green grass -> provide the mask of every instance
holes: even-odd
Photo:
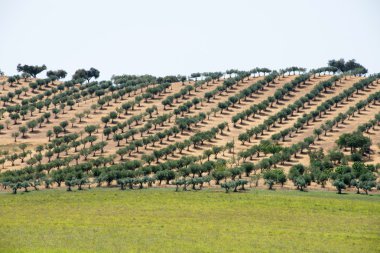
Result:
[[[0,193],[0,252],[183,252],[380,252],[380,195],[369,196],[350,194],[341,195],[327,192],[310,192],[253,190],[243,193],[233,193],[227,194],[217,189],[192,192],[176,192],[172,189],[149,189],[129,191],[121,191],[117,189],[97,189],[69,192],[62,190],[36,191],[14,195],[7,193]]]

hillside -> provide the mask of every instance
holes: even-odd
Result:
[[[298,164],[310,166],[310,154],[316,154],[321,147],[325,156],[335,165],[353,163],[352,153],[368,165],[380,164],[380,139],[380,84],[378,75],[365,76],[352,72],[337,73],[333,68],[321,68],[307,72],[301,68],[292,67],[280,72],[257,68],[252,71],[235,71],[195,74],[190,78],[171,76],[160,78],[149,76],[116,76],[110,81],[96,81],[81,79],[60,81],[55,78],[39,79],[28,76],[14,78],[0,77],[1,116],[0,121],[1,154],[0,161],[4,177],[11,176],[12,180],[4,181],[5,185],[22,189],[25,180],[13,182],[12,172],[21,170],[29,175],[26,188],[33,189],[35,183],[56,187],[54,180],[44,176],[63,168],[74,170],[69,176],[74,175],[79,169],[84,184],[122,184],[119,179],[134,179],[133,184],[149,185],[151,181],[157,180],[156,185],[167,184],[184,184],[179,181],[202,178],[211,185],[218,184],[220,179],[231,177],[233,182],[237,178],[242,182],[255,180],[256,175],[272,169],[281,170],[287,175],[292,167]],[[357,131],[370,138],[372,145],[350,152],[350,146],[338,146],[336,142],[342,134],[350,134]],[[228,171],[219,178],[212,173],[221,167]],[[114,174],[107,180],[109,168],[118,170],[123,175]],[[318,180],[313,180],[308,184],[309,188],[320,188]],[[340,153],[337,159],[327,155],[330,150]],[[283,187],[294,188],[294,182],[288,180]],[[327,180],[326,188],[333,189],[333,180]],[[73,176],[73,185],[83,185]],[[206,166],[191,166],[194,162]],[[261,185],[265,184],[263,179],[258,179]]]

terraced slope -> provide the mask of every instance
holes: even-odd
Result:
[[[246,162],[253,162],[255,167],[263,169],[263,162],[274,155],[263,150],[264,143],[271,143],[283,149],[270,166],[282,168],[287,172],[290,166],[299,163],[307,165],[309,161],[308,152],[322,148],[327,151],[336,147],[335,142],[341,134],[355,131],[372,117],[374,127],[363,133],[372,139],[372,157],[369,162],[375,164],[380,161],[378,146],[379,141],[376,116],[380,111],[380,85],[377,77],[363,77],[346,73],[331,75],[323,69],[308,73],[295,72],[281,73],[236,72],[227,74],[207,74],[200,80],[179,81],[172,77],[157,79],[150,76],[118,76],[112,81],[85,82],[74,80],[64,82],[26,78],[13,83],[7,82],[7,77],[0,77],[1,116],[0,121],[1,152],[0,161],[4,171],[30,168],[48,172],[62,168],[86,164],[93,168],[113,166],[131,161],[142,160],[137,168],[156,166],[159,171],[173,161],[184,163],[201,162],[225,159],[231,168]],[[325,133],[317,136],[315,129],[322,129]],[[182,165],[177,164],[172,166],[178,170]]]

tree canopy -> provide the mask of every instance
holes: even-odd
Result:
[[[79,69],[74,73],[75,74],[71,77],[76,80],[77,79],[84,79],[88,81],[88,82],[93,78],[97,79],[99,77],[100,73],[100,71],[92,67],[88,70],[83,69]]]
[[[363,74],[367,73],[367,69],[362,65],[358,63],[357,63],[355,59],[353,59],[346,61],[342,58],[338,60],[334,60],[334,59],[328,61],[328,66],[332,67],[336,67],[338,69],[342,72],[352,71],[353,70],[358,69],[362,69],[363,73],[361,74]]]
[[[46,70],[46,66],[44,65],[40,66],[34,65],[36,66],[28,65],[24,65],[18,64],[17,66],[17,70],[18,72],[22,72],[30,75],[35,78],[36,78],[37,75],[43,71]]]

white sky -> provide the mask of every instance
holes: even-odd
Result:
[[[0,0],[0,69],[9,75],[16,74],[17,63],[37,65],[46,64],[49,69],[65,69],[71,76],[76,69],[94,67],[100,70],[102,79],[108,78],[113,74],[151,74],[156,75],[179,74],[189,74],[193,72],[222,71],[231,68],[246,70],[259,66],[275,69],[296,65],[310,69],[327,65],[328,60],[334,58],[355,59],[369,69],[371,73],[380,71],[380,0],[293,0],[287,1],[263,0],[259,1],[247,0],[190,0],[186,1],[164,0],[157,1],[151,0],[120,1],[110,0],[101,1],[89,0]]]

